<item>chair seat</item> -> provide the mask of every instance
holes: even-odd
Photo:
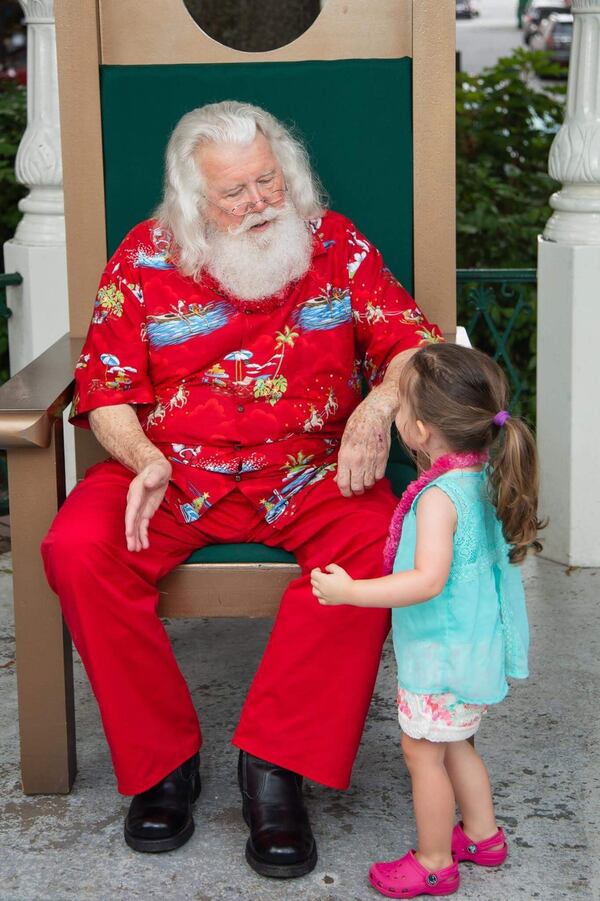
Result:
[[[259,543],[232,543],[230,544],[210,545],[194,552],[185,562],[185,564],[213,564],[242,563],[296,564],[294,554],[278,548],[271,548]]]

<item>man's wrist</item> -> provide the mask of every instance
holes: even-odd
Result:
[[[390,425],[394,419],[398,406],[398,395],[397,386],[381,384],[371,390],[363,402],[368,404],[368,406]]]
[[[163,465],[171,474],[172,470],[171,464],[161,451],[152,446],[150,447],[144,447],[139,449],[136,455],[136,471],[138,474],[143,470],[153,464]]]

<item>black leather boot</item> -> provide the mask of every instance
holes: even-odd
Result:
[[[197,753],[151,788],[133,797],[125,822],[124,833],[126,843],[136,851],[153,853],[173,850],[185,844],[194,832],[194,823],[192,815],[192,806],[199,796],[201,788],[199,769],[199,754]]]
[[[302,794],[303,777],[299,775],[241,751],[238,766],[238,778],[243,800],[243,817],[250,829],[250,835],[246,847],[246,860],[259,875],[280,878],[289,878],[302,876],[313,870],[317,861],[317,852]]]

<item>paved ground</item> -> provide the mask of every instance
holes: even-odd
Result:
[[[515,47],[523,46],[522,33],[517,27],[517,0],[476,0],[481,15],[470,20],[457,20],[457,48],[461,56],[461,70],[474,75],[486,66],[492,66],[500,56],[509,55]]]
[[[123,844],[121,833],[127,802],[116,794],[96,708],[79,663],[76,667],[79,775],[70,797],[23,797],[19,785],[13,631],[10,598],[10,556],[1,555],[0,564],[0,901],[36,901],[146,899],[205,901],[290,901],[299,897],[311,901],[373,901],[377,896],[365,880],[370,861],[401,855],[414,840],[408,780],[398,753],[398,736],[392,701],[394,676],[389,646],[385,655],[351,790],[341,794],[316,785],[308,786],[309,805],[321,856],[315,873],[287,884],[262,879],[249,870],[241,855],[247,833],[241,818],[235,776],[236,752],[228,743],[245,691],[269,632],[268,621],[177,621],[168,626],[181,665],[187,677],[203,721],[206,745],[202,760],[203,793],[196,809],[197,831],[189,843],[177,853],[155,856],[135,854]],[[481,901],[528,901],[532,899],[600,899],[597,865],[600,858],[600,759],[598,754],[600,694],[600,571],[568,571],[554,563],[530,560],[525,568],[532,627],[532,677],[487,717],[478,743],[488,762],[495,788],[499,821],[508,829],[512,852],[505,868],[496,872],[465,868],[459,898]]]
[[[8,516],[0,516],[0,554],[4,554],[5,552],[10,551],[10,522]]]

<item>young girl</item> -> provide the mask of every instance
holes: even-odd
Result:
[[[373,580],[356,580],[335,564],[311,572],[313,591],[321,604],[390,607],[398,669],[398,711],[404,756],[411,778],[419,848],[396,861],[373,863],[369,873],[371,884],[382,894],[394,898],[451,894],[459,888],[458,862],[469,861],[486,867],[504,863],[508,848],[502,829],[497,827],[487,769],[469,739],[477,730],[488,705],[500,702],[508,692],[506,677],[527,677],[528,628],[521,577],[517,566],[531,546],[539,550],[536,534],[541,525],[537,518],[538,473],[535,443],[525,424],[507,413],[507,384],[499,366],[482,352],[453,345],[429,345],[414,354],[403,373],[396,424],[404,444],[429,458],[430,468],[408,487],[394,514],[384,554],[384,572],[392,573]],[[455,803],[463,819],[454,825]]]

